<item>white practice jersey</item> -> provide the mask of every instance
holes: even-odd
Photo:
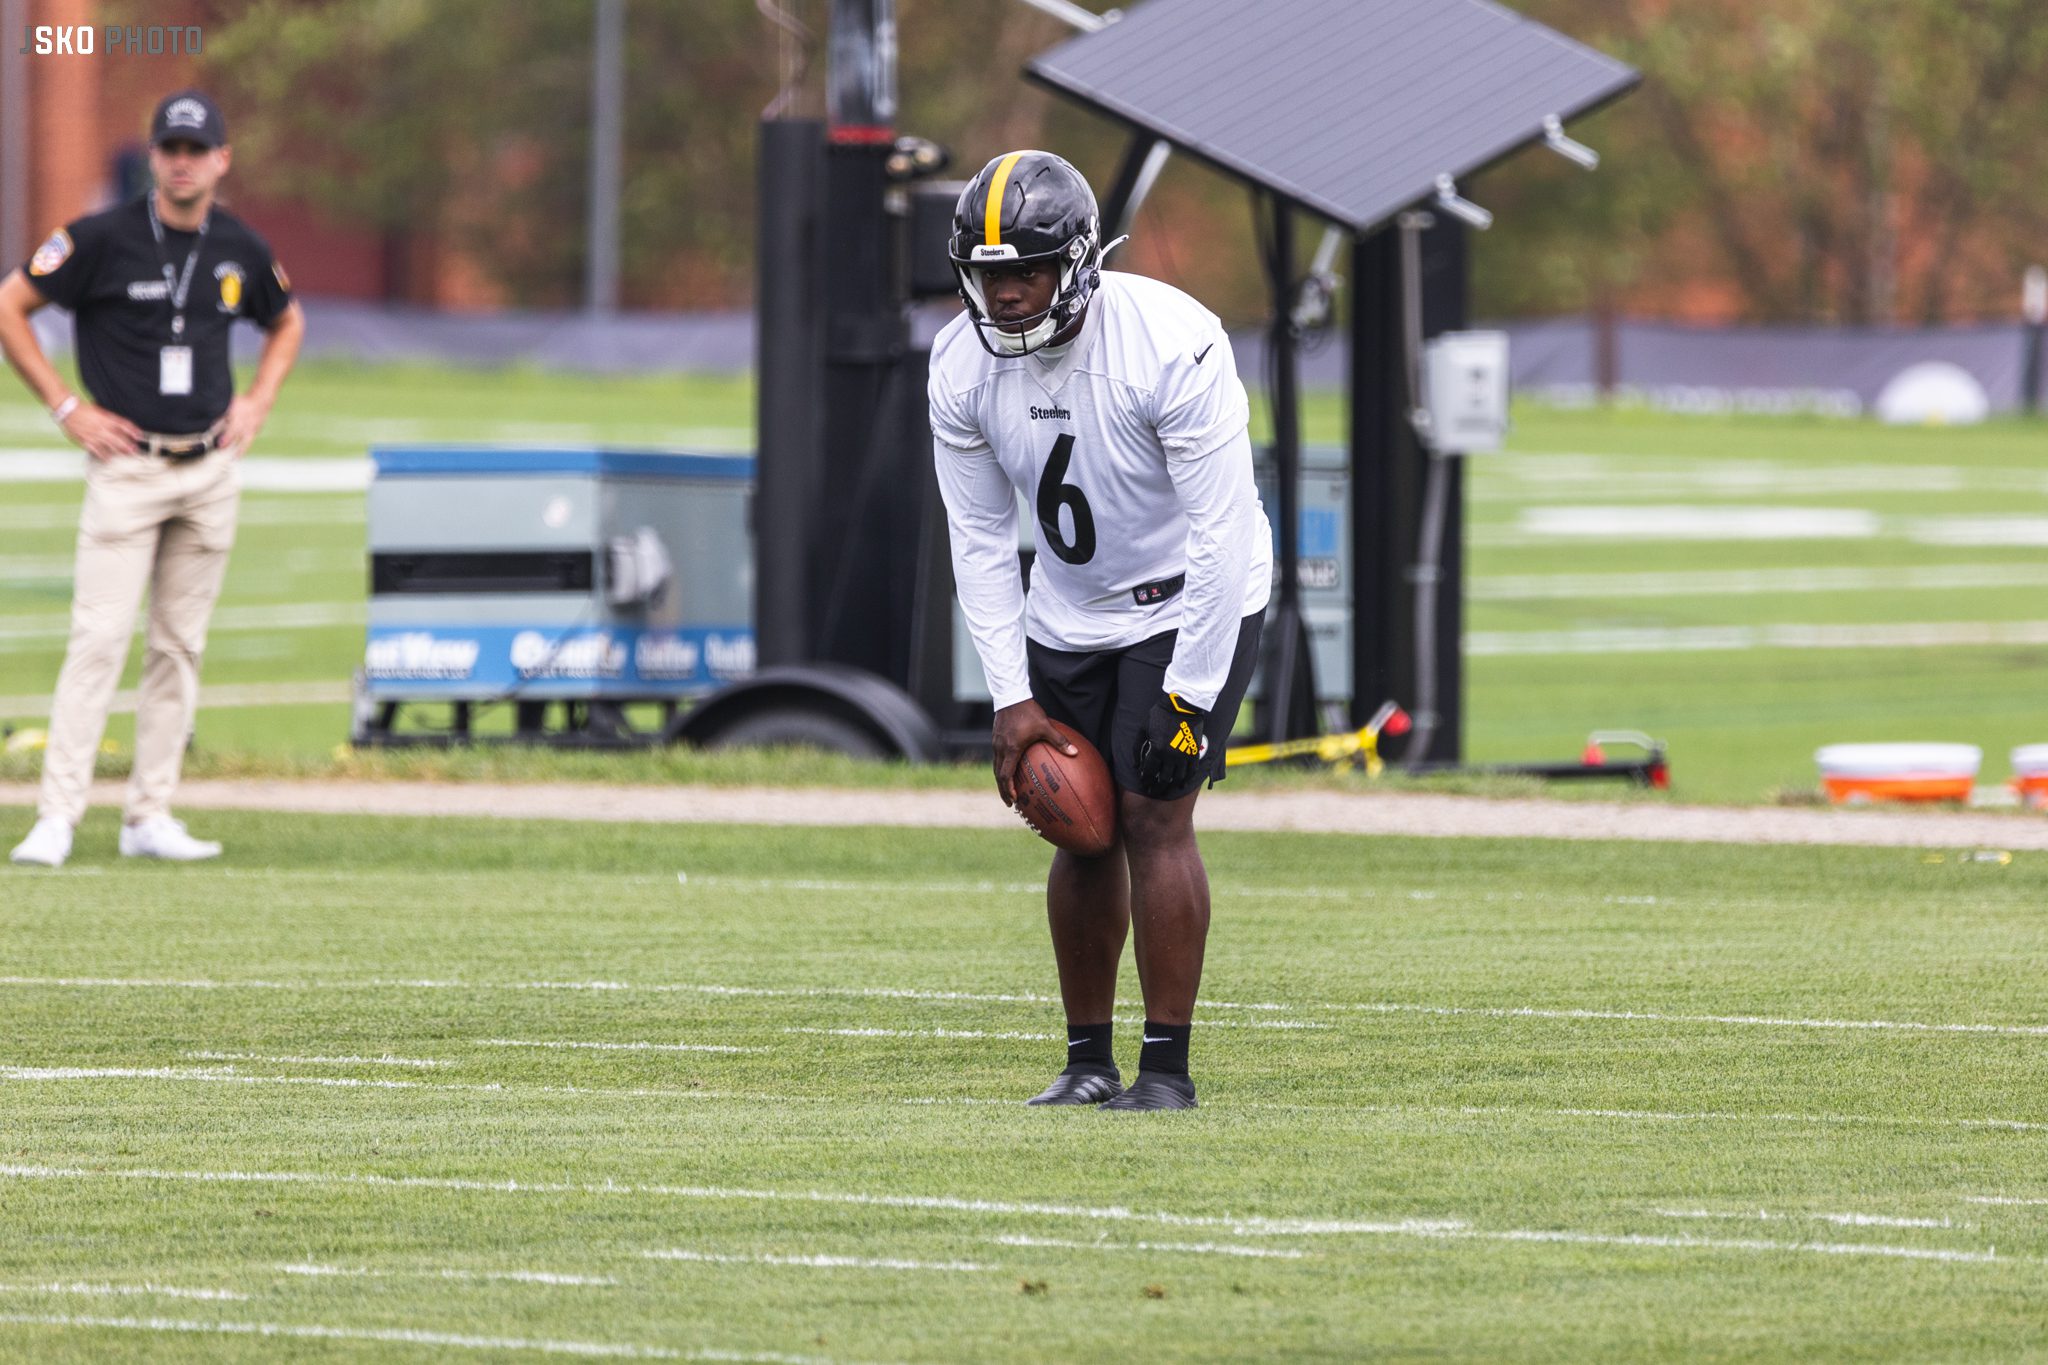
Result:
[[[1088,307],[1081,335],[1058,352],[999,358],[984,351],[965,314],[952,320],[933,345],[929,395],[938,476],[949,518],[956,585],[997,708],[1029,698],[1024,636],[1057,650],[1087,651],[1127,647],[1168,630],[1180,631],[1164,685],[1198,707],[1211,707],[1227,678],[1242,618],[1266,606],[1272,578],[1271,532],[1254,484],[1246,397],[1220,320],[1184,292],[1148,277],[1105,271]],[[1037,550],[1027,603],[1017,562],[1019,496],[1036,525]],[[1185,586],[1164,601],[1140,602],[1136,589],[1186,574]]]

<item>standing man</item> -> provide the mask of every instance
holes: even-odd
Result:
[[[61,430],[87,452],[87,485],[77,545],[71,634],[55,693],[36,824],[11,856],[15,863],[60,867],[84,812],[93,765],[146,585],[150,601],[133,770],[119,845],[122,855],[188,861],[218,856],[220,844],[192,838],[168,809],[196,712],[200,658],[234,535],[240,484],[238,459],[258,434],[299,351],[304,322],[284,272],[259,236],[214,201],[232,158],[221,113],[208,96],[191,90],[165,98],[150,126],[153,192],[144,199],[76,220],[53,233],[27,263],[0,281],[0,348]],[[88,401],[72,392],[36,342],[28,316],[47,303],[63,304],[75,314],[75,344]],[[237,397],[229,356],[229,329],[245,317],[267,333],[254,383]]]
[[[1061,157],[1025,150],[991,160],[960,196],[949,251],[966,307],[934,344],[929,395],[938,477],[948,512],[958,596],[992,691],[994,770],[1003,800],[1014,801],[1023,753],[1040,740],[1072,752],[1050,722],[1069,724],[1102,752],[1118,786],[1119,841],[1100,858],[1056,852],[1048,879],[1048,913],[1068,1028],[1067,1067],[1031,1104],[1100,1104],[1111,1110],[1194,1108],[1187,1056],[1211,906],[1191,816],[1202,784],[1222,778],[1224,746],[1253,670],[1272,571],[1270,530],[1254,484],[1246,398],[1220,320],[1180,290],[1138,275],[1104,272],[1096,200],[1084,178]],[[1111,1050],[1115,984],[1126,933],[1133,929],[1146,1015],[1137,1076],[1125,1090]],[[1019,493],[1036,519],[1038,548],[1027,598],[1016,554]]]

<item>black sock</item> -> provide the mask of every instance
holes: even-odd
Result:
[[[1144,1025],[1139,1070],[1184,1076],[1188,1074],[1188,1055],[1192,1024],[1171,1025],[1158,1023],[1148,1019]]]
[[[1071,1073],[1092,1072],[1112,1072],[1116,1070],[1113,1058],[1113,1024],[1107,1021],[1099,1024],[1068,1025],[1068,1064],[1066,1070]]]

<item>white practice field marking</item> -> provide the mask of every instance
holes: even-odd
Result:
[[[324,705],[346,703],[351,699],[351,686],[345,682],[302,682],[290,683],[228,684],[202,687],[198,703],[201,710],[293,705]],[[0,715],[21,718],[48,716],[50,712],[52,698],[47,694],[0,696]],[[112,712],[124,714],[135,712],[139,702],[139,689],[123,689],[115,692]]]
[[[572,1194],[721,1201],[795,1203],[959,1213],[974,1216],[1025,1217],[1220,1228],[1266,1236],[1432,1233],[1465,1228],[1463,1221],[1440,1219],[1359,1220],[1200,1215],[1135,1210],[1120,1206],[1091,1206],[906,1194],[882,1194],[813,1190],[776,1190],[614,1182],[559,1182],[279,1171],[182,1171],[162,1169],[95,1169],[0,1163],[0,1179],[69,1180],[125,1180],[375,1189],[410,1191],[428,1190],[504,1194]]]
[[[221,607],[213,613],[209,627],[212,632],[245,632],[311,629],[360,624],[367,620],[367,607],[363,602],[299,602],[279,605]],[[10,616],[0,616],[0,643],[66,639],[71,629],[69,612]],[[146,629],[148,621],[139,613],[136,628],[138,633]]]
[[[869,1258],[816,1254],[738,1254],[710,1253],[684,1249],[661,1249],[641,1252],[643,1257],[654,1260],[719,1264],[746,1264],[808,1268],[904,1270],[949,1272],[984,1272],[995,1267],[968,1261],[925,1261],[895,1258]]]
[[[1455,1238],[1528,1243],[1550,1243],[1656,1249],[1728,1251],[1917,1260],[1967,1264],[2041,1264],[2040,1258],[2001,1256],[1993,1249],[1979,1251],[1924,1248],[1861,1243],[1779,1242],[1766,1240],[1604,1233],[1567,1230],[1466,1230],[1438,1235]]]
[[[1491,575],[1470,579],[1468,590],[1473,601],[1574,601],[1639,598],[1777,596],[1803,594],[1995,589],[2048,586],[2048,565],[2014,564],[1953,564],[1894,568],[1821,568],[1766,570],[1718,570]]]
[[[1127,1251],[1222,1255],[1246,1258],[1300,1260],[1308,1257],[1309,1253],[1297,1249],[1267,1248],[1215,1243],[1131,1242],[1083,1241],[1015,1235],[992,1238],[993,1244],[1012,1247],[1067,1249],[1122,1252]]]
[[[369,1056],[274,1055],[245,1052],[210,1051],[187,1051],[181,1054],[189,1059],[211,1061],[252,1061],[277,1064],[301,1064],[347,1066],[387,1066],[420,1069],[430,1069],[456,1065],[450,1061],[398,1057],[387,1054],[373,1057]]]
[[[1738,652],[1769,649],[1828,650],[2034,646],[2048,644],[2048,620],[1998,622],[1942,622],[1850,625],[1798,624],[1656,628],[1597,628],[1551,631],[1476,631],[1467,634],[1466,654],[1483,657],[1657,653]]]
[[[248,492],[316,493],[360,493],[368,488],[373,470],[372,461],[361,457],[302,457],[282,458],[251,456],[240,460],[241,487]],[[81,451],[56,448],[26,449],[0,449],[0,483],[70,483],[84,480],[87,459]]]
[[[120,1284],[88,1282],[0,1283],[0,1294],[53,1294],[97,1297],[142,1296],[211,1301],[247,1301],[250,1296],[244,1293],[217,1289],[175,1287],[147,1282],[136,1284]]]
[[[0,1083],[49,1083],[100,1080],[142,1080],[174,1083],[221,1084],[249,1086],[290,1085],[325,1088],[497,1094],[512,1097],[527,1095],[565,1095],[595,1097],[678,1098],[695,1100],[733,1098],[723,1092],[649,1087],[595,1087],[488,1082],[464,1083],[359,1078],[261,1075],[243,1074],[233,1067],[35,1067],[0,1064]]]
[[[891,987],[803,988],[748,987],[691,983],[634,983],[619,981],[470,982],[426,979],[415,980],[285,981],[249,979],[0,976],[0,987],[85,989],[266,990],[294,991],[408,989],[429,990],[503,990],[676,993],[769,998],[863,998],[947,1002],[1057,1004],[1055,997],[1022,993],[979,993]],[[1889,1031],[1943,1035],[2048,1037],[2048,1025],[1716,1014],[1693,1014],[1576,1008],[1450,1006],[1402,1002],[1235,1002],[1202,1000],[1197,1005],[1205,1009],[1290,1010],[1583,1021],[1645,1022],[1844,1031]],[[1303,1020],[1236,1021],[1240,1027],[1294,1029],[1330,1027]],[[1231,1026],[1233,1021],[1208,1020],[1205,1027]]]
[[[1510,545],[1593,539],[1610,542],[1733,542],[1862,539],[1878,537],[1885,523],[1877,513],[1863,509],[1680,504],[1676,505],[1609,505],[1525,507],[1512,530],[1489,526],[1475,527],[1469,537],[1475,545]]]
[[[1786,1213],[1763,1210],[1741,1211],[1721,1211],[1702,1209],[1675,1209],[1660,1208],[1653,1210],[1658,1216],[1677,1219],[1783,1221],[1820,1221],[1847,1227],[1878,1227],[1948,1229],[1958,1227],[1950,1218],[1909,1217],[1856,1213],[1828,1213],[1824,1212]]]
[[[375,1269],[364,1267],[343,1267],[309,1263],[290,1263],[277,1266],[279,1273],[304,1277],[389,1278],[435,1278],[464,1281],[529,1283],[568,1287],[614,1287],[620,1282],[614,1277],[531,1270],[509,1270],[489,1271],[447,1268],[431,1269]]]
[[[1029,1032],[998,1032],[971,1030],[909,1030],[865,1027],[843,1028],[801,1027],[787,1027],[782,1030],[785,1034],[821,1035],[853,1038],[926,1039],[972,1039],[1050,1041],[1057,1040],[1054,1034]]]
[[[239,527],[289,525],[346,526],[364,522],[364,498],[315,498],[261,498],[245,500],[236,516]],[[36,504],[0,508],[0,530],[76,531],[80,513],[77,503],[67,502],[60,504]]]
[[[1524,1019],[1647,1022],[1846,1031],[1891,1031],[1912,1033],[2030,1037],[2048,1037],[2048,1025],[2022,1025],[1979,1023],[1949,1023],[1891,1020],[1854,1020],[1736,1015],[1678,1014],[1641,1011],[1577,1009],[1545,1009],[1529,1007],[1479,1007],[1378,1002],[1355,1004],[1321,1004],[1315,1008],[1373,1013]]]
[[[2048,1206],[2048,1197],[1969,1196],[1964,1202],[1988,1206],[2021,1207],[2033,1207]]]
[[[66,1168],[0,1164],[0,1178],[179,1181],[536,1194],[591,1194],[720,1200],[793,1202],[954,1212],[978,1216],[1018,1216],[1226,1228],[1244,1236],[1391,1236],[1429,1239],[1571,1244],[1636,1248],[1850,1256],[1983,1264],[2038,1262],[2035,1258],[1999,1257],[1996,1252],[1920,1248],[1858,1243],[1791,1242],[1613,1233],[1563,1229],[1480,1229],[1461,1219],[1362,1220],[1244,1216],[1189,1215],[1112,1206],[1093,1207],[932,1196],[821,1191],[782,1191],[658,1185],[500,1181],[286,1172],[188,1171]]]
[[[472,1045],[482,1047],[533,1049],[644,1052],[680,1052],[736,1054],[767,1052],[768,1048],[732,1045],[658,1042],[652,1041],[605,1042],[599,1041],[483,1039],[477,1039]]]
[[[764,1365],[832,1365],[821,1357],[708,1350],[684,1350],[642,1345],[529,1338],[491,1337],[408,1328],[354,1328],[328,1325],[251,1322],[210,1322],[163,1318],[122,1318],[52,1315],[0,1314],[0,1324],[141,1331],[145,1332],[370,1342],[500,1352],[519,1352],[605,1358],[739,1362],[760,1362]]]
[[[2022,467],[1913,466],[1881,464],[1804,466],[1771,461],[1691,458],[1640,454],[1598,455],[1576,452],[1525,452],[1487,458],[1484,475],[1500,475],[1526,485],[1512,500],[1546,489],[1576,495],[1668,497],[1757,495],[1814,496],[1848,493],[1908,494],[1982,492],[2048,494],[2048,474]],[[1490,477],[1482,479],[1482,501],[1508,501],[1511,496],[1493,492]]]
[[[1913,521],[1908,528],[1908,537],[1916,543],[1949,546],[2048,547],[2048,517],[2004,516],[1935,518]]]

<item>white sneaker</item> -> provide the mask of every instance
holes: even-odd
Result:
[[[28,835],[11,853],[11,862],[21,865],[35,865],[53,868],[62,867],[72,850],[73,832],[71,825],[61,817],[46,816],[38,819]]]
[[[122,856],[185,862],[210,859],[221,855],[222,845],[218,842],[195,839],[188,834],[183,823],[167,815],[157,815],[136,824],[123,824],[119,839],[119,850]]]

